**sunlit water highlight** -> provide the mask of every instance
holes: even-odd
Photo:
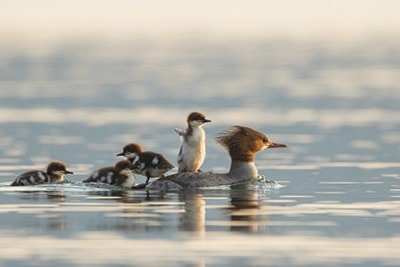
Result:
[[[229,48],[217,43],[186,44],[173,46],[153,45],[140,47],[137,43],[127,50],[119,47],[117,53],[111,53],[113,46],[80,45],[72,43],[41,56],[30,52],[1,54],[0,69],[0,215],[1,266],[86,265],[115,266],[397,266],[399,261],[400,186],[399,139],[400,61],[397,44],[381,44],[379,54],[369,42],[347,47],[319,44],[266,42],[235,45]],[[207,134],[207,157],[202,169],[224,172],[230,167],[227,153],[212,140],[217,134],[231,125],[246,125],[267,133],[273,141],[289,144],[287,149],[259,152],[255,163],[264,179],[248,185],[203,189],[180,193],[166,193],[135,191],[114,187],[80,183],[84,178],[96,169],[114,164],[124,144],[134,141],[141,143],[144,148],[164,154],[171,162],[175,161],[180,142],[171,129],[185,126],[186,115],[193,110],[203,111],[213,122],[205,127]],[[74,173],[62,184],[10,188],[9,183],[19,174],[31,169],[43,169],[51,159],[63,160]],[[143,183],[144,177],[137,176],[138,181]]]

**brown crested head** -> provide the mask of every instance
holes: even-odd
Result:
[[[118,173],[119,172],[123,170],[130,170],[132,166],[132,163],[128,160],[121,160],[123,161],[118,161],[115,165],[115,169]]]
[[[251,128],[243,126],[234,126],[221,133],[216,137],[216,141],[221,145],[227,149],[232,159],[232,160],[245,161],[250,162],[254,161],[255,155],[257,152],[267,148],[287,147],[283,144],[272,143],[266,135]]]
[[[47,171],[45,171],[49,174],[55,174],[59,175],[66,174],[73,174],[73,172],[67,170],[66,166],[63,162],[57,161],[53,161],[49,163],[47,167]]]
[[[137,155],[143,152],[141,146],[139,144],[133,143],[132,143],[125,145],[123,148],[123,152],[117,154],[117,156],[123,156],[128,157],[132,154]]]
[[[195,122],[200,123],[198,124],[208,123],[206,122],[211,122],[211,120],[207,119],[205,115],[203,113],[197,112],[193,112],[189,114],[187,120],[188,123]]]

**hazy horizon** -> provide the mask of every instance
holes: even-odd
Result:
[[[377,1],[373,0],[362,1],[316,1],[312,0],[296,1],[200,1],[162,1],[158,0],[144,1],[121,1],[115,2],[107,0],[93,1],[52,1],[48,0],[36,1],[1,1],[0,7],[3,11],[0,29],[0,39],[2,43],[25,42],[39,43],[78,38],[92,39],[107,38],[114,38],[118,41],[137,38],[164,39],[180,37],[184,38],[243,39],[297,38],[306,40],[325,39],[341,40],[367,38],[371,36],[400,36],[400,22],[399,18],[400,2],[392,0]]]

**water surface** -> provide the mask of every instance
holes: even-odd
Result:
[[[397,266],[399,261],[400,185],[399,147],[400,55],[397,44],[367,41],[345,46],[284,41],[246,42],[229,46],[216,42],[128,45],[102,44],[71,42],[40,55],[31,50],[0,53],[0,216],[1,266],[86,265],[109,266],[307,266]],[[163,153],[171,162],[175,162],[180,140],[171,129],[184,126],[187,114],[194,110],[203,111],[213,122],[205,127],[207,134],[207,157],[202,170],[227,171],[229,164],[228,154],[212,140],[217,134],[231,125],[245,125],[267,133],[273,141],[288,144],[288,148],[260,152],[255,158],[260,174],[283,187],[276,188],[267,183],[259,183],[246,187],[202,189],[179,194],[123,190],[115,187],[82,185],[81,181],[95,169],[114,164],[121,149],[128,142],[138,142],[147,150]],[[19,174],[31,169],[43,169],[51,159],[63,160],[75,174],[67,177],[65,184],[10,188],[9,183]]]

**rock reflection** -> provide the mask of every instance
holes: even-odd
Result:
[[[184,210],[185,212],[181,214],[179,225],[180,230],[192,232],[202,236],[205,234],[205,202],[202,194],[194,193],[196,194],[188,194],[182,195],[180,200],[184,202]]]

